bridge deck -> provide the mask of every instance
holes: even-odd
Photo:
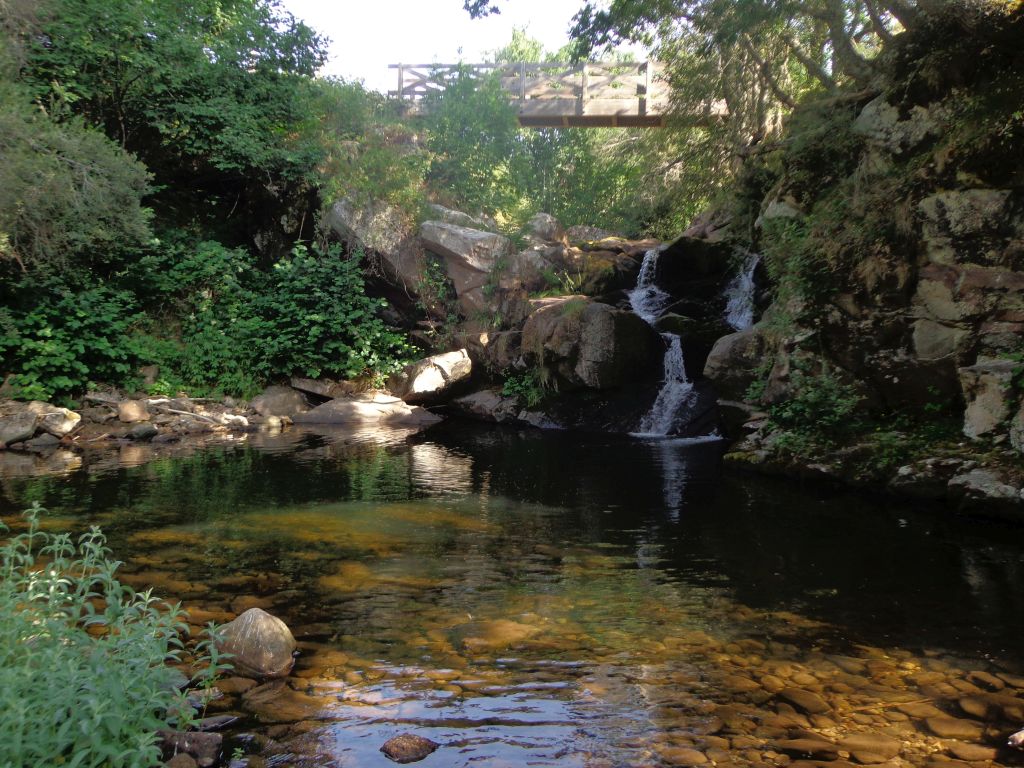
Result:
[[[498,78],[502,88],[517,107],[520,125],[528,127],[659,127],[664,125],[668,104],[668,90],[663,80],[660,65],[653,62],[605,63],[588,62],[577,64],[553,63],[527,63],[460,65],[389,65],[397,71],[397,89],[389,94],[410,103],[413,111],[420,110],[427,95],[441,90],[461,72]]]

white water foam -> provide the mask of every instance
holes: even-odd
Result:
[[[725,314],[725,319],[728,324],[737,331],[749,328],[753,323],[755,290],[754,273],[761,259],[760,254],[752,253],[748,257],[741,270],[726,287],[725,292],[727,303]]]
[[[662,386],[650,411],[641,421],[637,436],[666,436],[671,431],[679,411],[693,396],[693,384],[687,379],[680,336],[664,332],[662,336],[667,345],[664,361],[664,378]],[[661,310],[669,303],[672,297],[655,284],[657,261],[662,249],[652,249],[646,252],[637,281],[637,287],[628,293],[631,309],[649,324],[653,324]]]

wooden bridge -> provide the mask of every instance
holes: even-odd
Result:
[[[556,63],[529,63],[458,65],[390,65],[390,69],[397,69],[397,89],[389,94],[411,103],[412,111],[421,110],[423,101],[428,94],[441,90],[461,73],[499,78],[502,88],[517,107],[519,123],[525,127],[660,127],[664,125],[668,104],[668,89],[663,79],[660,65],[653,62],[597,63],[589,62],[576,64]]]

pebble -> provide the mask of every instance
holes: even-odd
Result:
[[[820,695],[808,690],[797,688],[788,688],[781,691],[778,695],[785,701],[790,703],[798,709],[809,714],[822,714],[830,711],[830,707]]]
[[[960,739],[970,741],[980,739],[984,732],[983,726],[975,721],[949,717],[929,717],[925,722],[929,730],[934,734],[942,738]]]

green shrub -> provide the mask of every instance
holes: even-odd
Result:
[[[515,397],[521,404],[532,408],[541,402],[545,394],[540,375],[536,369],[530,369],[522,373],[509,375],[503,385],[502,394],[507,397]]]
[[[836,439],[850,434],[860,426],[857,414],[862,398],[853,386],[845,382],[827,368],[818,373],[814,373],[794,362],[791,380],[792,394],[790,398],[771,407],[769,411],[772,422],[790,434],[790,441],[797,445],[814,444],[831,445]]]
[[[59,280],[51,278],[38,282],[23,280],[14,292],[31,294],[33,300],[28,309],[16,307],[0,309],[0,360],[4,371],[13,373],[10,383],[16,387],[19,396],[26,399],[63,400],[85,389],[93,382],[121,383],[131,376],[136,364],[128,339],[131,327],[140,318],[132,294],[100,284],[76,291]]]
[[[179,609],[160,602],[148,592],[137,593],[117,580],[115,573],[120,563],[111,559],[103,534],[95,527],[75,541],[69,534],[52,534],[40,530],[40,515],[45,511],[37,505],[25,512],[29,528],[0,547],[0,731],[0,766],[153,766],[160,760],[154,731],[191,712],[165,663],[178,660],[182,651],[181,632],[186,628]],[[8,532],[0,522],[0,533]]]

